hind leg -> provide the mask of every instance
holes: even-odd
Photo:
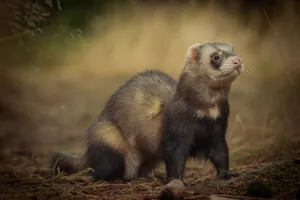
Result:
[[[121,153],[114,151],[114,150],[103,145],[92,145],[90,146],[89,146],[86,154],[87,160],[87,166],[92,168],[95,172],[92,172],[92,177],[96,180],[103,180],[108,181],[119,180],[123,177],[125,169],[125,164],[124,157]]]
[[[154,158],[149,158],[147,161],[143,162],[143,163],[140,168],[139,171],[139,179],[151,179],[151,176],[149,176],[149,173],[151,173],[153,169],[154,170],[157,165],[157,160]]]

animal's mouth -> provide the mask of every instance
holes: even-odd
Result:
[[[240,75],[242,73],[243,69],[243,64],[239,64],[241,65],[236,66],[234,70],[236,70]]]
[[[243,70],[242,71],[243,66],[242,65],[238,65],[238,66],[233,67],[233,69],[228,73],[221,75],[224,77],[228,76],[232,76],[232,75],[236,76],[241,74]],[[234,73],[237,72],[237,74]]]
[[[222,79],[232,76],[237,69],[234,69],[229,72],[227,73],[222,73],[221,75],[221,79]]]

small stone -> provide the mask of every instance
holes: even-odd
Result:
[[[298,159],[294,161],[294,164],[299,165],[300,163],[300,159]]]
[[[271,198],[273,196],[273,192],[265,183],[256,181],[257,182],[252,182],[248,187],[247,189],[247,193],[250,197],[251,196],[259,198]]]
[[[166,185],[165,185],[161,195],[160,198],[162,200],[177,200],[182,199],[183,195],[185,191],[185,184],[180,180],[176,180],[176,179],[171,181]]]
[[[299,187],[295,197],[296,197],[297,200],[300,200],[300,187]]]
[[[211,195],[210,198],[210,200],[239,200],[235,198],[233,199],[234,198],[220,197],[215,195]]]

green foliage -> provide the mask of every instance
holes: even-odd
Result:
[[[7,20],[5,25],[9,31],[4,37],[0,38],[1,49],[0,52],[5,60],[3,61],[6,65],[11,67],[14,66],[30,67],[29,63],[32,64],[32,60],[49,64],[53,64],[62,55],[61,52],[67,48],[73,48],[81,44],[84,40],[84,35],[89,29],[89,22],[95,15],[99,16],[103,14],[104,8],[117,4],[130,2],[126,0],[121,1],[115,0],[108,1],[104,0],[45,0],[41,1],[25,0],[14,0],[6,3],[1,3],[1,6],[7,8],[6,12]]]

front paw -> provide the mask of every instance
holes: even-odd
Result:
[[[226,170],[220,170],[219,175],[218,173],[218,178],[221,179],[229,179],[237,177],[241,174],[234,172],[233,172]]]

